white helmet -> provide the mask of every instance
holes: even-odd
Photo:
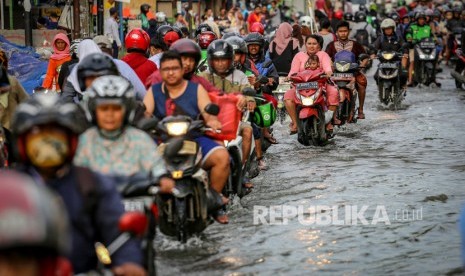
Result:
[[[386,18],[388,19],[384,19],[381,24],[381,29],[393,28],[395,31],[396,25],[396,24],[394,20],[390,18]]]
[[[310,27],[311,25],[311,21],[312,21],[310,16],[302,16],[301,18],[300,16],[299,22],[301,26],[305,26]]]
[[[161,23],[165,22],[166,18],[166,14],[163,12],[157,12],[156,14],[156,18],[157,22]]]

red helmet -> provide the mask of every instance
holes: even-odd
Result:
[[[250,28],[250,32],[257,32],[261,34],[262,35],[264,35],[265,29],[263,25],[259,22],[256,22],[252,24]]]
[[[199,45],[201,48],[202,49],[207,49],[210,44],[215,40],[217,39],[217,37],[215,33],[210,31],[205,31],[201,33],[200,33],[197,38]]]
[[[166,33],[163,38],[164,42],[167,46],[168,47],[170,47],[173,43],[181,38],[177,32],[173,30]]]
[[[343,11],[339,10],[335,12],[334,11],[333,17],[337,19],[342,20],[342,19],[344,15]]]
[[[149,47],[150,43],[150,38],[148,34],[143,30],[139,28],[135,28],[130,31],[126,36],[125,40],[125,44],[128,51],[132,51],[135,50],[146,52]]]

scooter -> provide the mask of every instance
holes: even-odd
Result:
[[[283,125],[287,116],[287,112],[285,108],[284,101],[284,96],[286,92],[287,91],[291,89],[291,82],[285,80],[287,79],[287,73],[284,77],[280,75],[279,80],[279,83],[277,87],[273,92],[273,93],[276,98],[278,102],[277,107],[277,120]]]
[[[384,51],[377,54],[380,62],[378,66],[378,84],[379,98],[380,102],[387,106],[391,102],[396,110],[399,107],[403,99],[403,95],[401,87],[400,75],[402,71],[400,61],[400,56],[397,52],[391,51]]]
[[[298,116],[297,124],[298,130],[298,142],[306,146],[313,144],[315,146],[324,146],[328,139],[325,125],[330,122],[333,116],[326,106],[325,91],[326,78],[316,71],[305,70],[298,73],[293,74],[290,78],[295,88],[297,112]]]
[[[185,243],[188,237],[201,232],[214,221],[211,218],[218,209],[222,207],[222,200],[220,195],[210,188],[208,173],[201,168],[202,155],[199,146],[193,138],[209,130],[201,120],[194,120],[186,116],[169,116],[160,121],[155,118],[148,119],[140,122],[140,128],[146,131],[158,141],[163,141],[158,148],[159,152],[163,155],[169,173],[175,182],[178,193],[158,195],[156,200],[159,212],[159,226],[162,233],[169,236],[175,236],[180,241]],[[219,109],[218,105],[208,104],[205,111],[212,115],[218,115]]]
[[[423,85],[427,86],[434,85],[436,65],[437,60],[436,45],[432,38],[427,38],[422,40],[414,46],[414,55],[415,53],[414,62],[414,79],[420,86]]]

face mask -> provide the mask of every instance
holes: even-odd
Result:
[[[63,131],[58,129],[49,129],[45,130],[35,129],[28,134],[26,138],[26,154],[32,164],[37,167],[42,168],[50,168],[60,166],[64,164],[69,153],[69,147],[67,134]]]

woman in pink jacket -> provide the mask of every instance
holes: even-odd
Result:
[[[332,63],[331,59],[327,53],[321,50],[323,43],[323,38],[315,33],[306,38],[305,44],[306,48],[306,52],[299,52],[293,59],[288,77],[294,74],[306,70],[305,65],[309,58],[309,56],[314,54],[318,56],[320,64],[320,67],[328,77],[332,75]],[[295,100],[296,101],[295,89],[287,91],[284,98],[286,108],[290,116],[291,120],[290,128],[291,134],[297,133],[297,117]],[[326,95],[328,108],[335,113],[339,104],[339,94],[335,86],[330,85],[326,85]],[[328,131],[332,129],[332,124],[330,123],[327,127]],[[334,117],[333,122],[336,124],[340,123]]]

